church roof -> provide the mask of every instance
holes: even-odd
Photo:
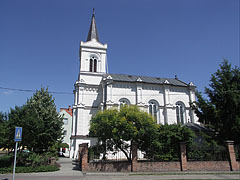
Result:
[[[94,8],[93,11],[91,22],[90,27],[88,34],[87,41],[91,41],[92,39],[96,39],[99,43],[99,39],[97,31],[96,22],[94,12]]]
[[[202,125],[194,123],[187,123],[182,126],[184,126],[189,128],[194,131],[198,131],[209,132],[215,132],[211,129],[209,129],[205,127]]]
[[[188,84],[181,81],[176,78],[161,78],[157,77],[141,76],[134,75],[116,74],[107,74],[110,75],[112,80],[114,81],[129,82],[140,82],[144,83],[159,84],[166,84],[178,86],[183,86],[185,87],[189,86]]]

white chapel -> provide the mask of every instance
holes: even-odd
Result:
[[[91,117],[95,115],[98,111],[110,108],[120,108],[123,104],[136,105],[141,109],[151,114],[158,124],[170,124],[177,123],[184,124],[189,122],[192,123],[196,123],[198,119],[190,107],[190,102],[195,101],[195,88],[196,88],[192,82],[186,83],[176,78],[168,78],[154,77],[120,74],[112,74],[107,72],[107,44],[103,44],[100,42],[96,25],[95,16],[93,13],[88,36],[86,42],[81,41],[79,50],[80,64],[78,79],[75,83],[73,113],[73,118],[71,139],[70,156],[72,158],[76,158],[78,150],[79,144],[88,142],[90,147],[96,143],[96,139],[92,138],[88,136]]]

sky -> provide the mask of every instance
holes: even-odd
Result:
[[[48,87],[49,92],[67,92],[60,94],[52,93],[57,109],[67,107],[73,104],[74,99],[73,94],[74,84],[78,77],[79,69],[79,47],[80,41],[86,41],[92,14],[92,9],[95,8],[95,16],[100,42],[108,44],[107,56],[109,73],[140,75],[167,78],[173,78],[176,74],[179,79],[187,83],[192,82],[197,86],[197,90],[203,92],[204,87],[208,87],[210,78],[225,58],[234,66],[240,66],[239,53],[239,0],[119,0],[21,0],[0,0],[0,111],[7,112],[12,108],[23,105],[32,96],[34,92],[16,91],[10,89],[38,90],[42,87]]]

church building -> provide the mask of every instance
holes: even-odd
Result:
[[[78,78],[74,85],[74,94],[73,117],[71,140],[70,155],[71,158],[76,158],[78,150],[79,144],[88,142],[90,147],[96,143],[96,139],[88,136],[91,119],[98,111],[111,108],[120,108],[123,104],[136,105],[141,109],[151,114],[158,124],[184,124],[189,122],[196,123],[198,119],[190,107],[190,102],[195,101],[195,88],[196,88],[192,82],[186,83],[176,78],[166,78],[121,74],[116,74],[108,73],[107,56],[107,44],[102,44],[99,39],[94,13],[93,13],[86,43],[81,41],[79,50],[80,62],[80,66]]]

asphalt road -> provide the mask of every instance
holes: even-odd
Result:
[[[74,163],[71,159],[67,158],[60,158],[59,162],[61,165],[60,171],[53,172],[37,173],[19,173],[15,175],[15,180],[150,180],[173,179],[240,179],[240,172],[229,172],[231,171],[223,172],[171,172],[149,173],[97,173],[99,172],[93,173],[89,172],[87,173],[83,173],[76,169],[76,167]],[[12,174],[0,174],[0,180],[12,180]]]

